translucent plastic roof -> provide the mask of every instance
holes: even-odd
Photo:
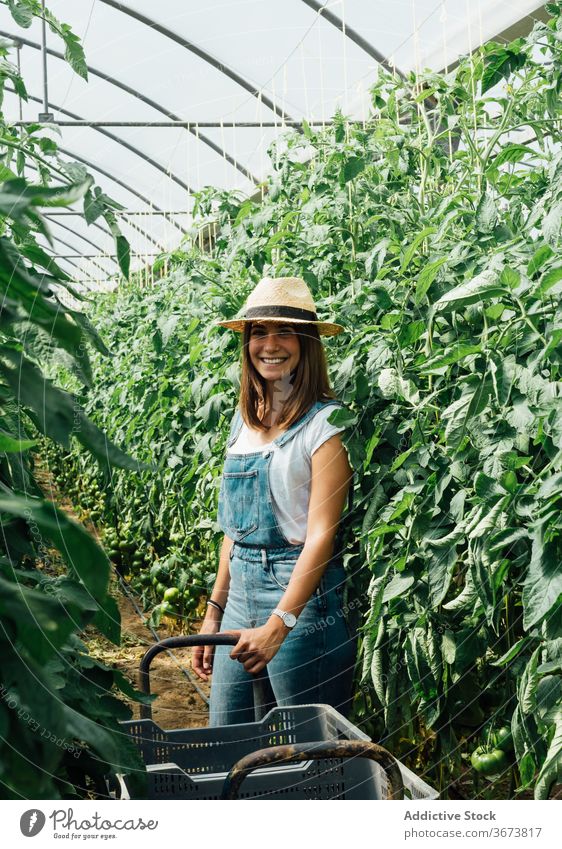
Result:
[[[267,147],[288,122],[329,120],[338,106],[353,119],[369,117],[369,88],[376,77],[379,63],[403,73],[413,69],[445,70],[464,54],[491,38],[510,39],[530,29],[534,18],[543,16],[537,0],[336,0],[324,3],[313,0],[130,0],[47,0],[47,7],[82,39],[89,70],[89,82],[82,80],[62,58],[63,43],[47,30],[48,107],[58,121],[139,122],[145,126],[61,126],[58,142],[69,157],[85,163],[103,190],[126,207],[120,223],[132,246],[132,269],[145,265],[159,252],[176,246],[189,225],[193,191],[208,184],[252,194],[268,170]],[[88,227],[77,215],[50,216],[60,255],[66,256],[74,277],[99,281],[115,271],[112,239],[98,227]],[[0,8],[0,32],[3,37],[17,37],[22,42],[20,57],[22,77],[33,100],[21,106],[23,120],[36,120],[42,110],[43,84],[40,21],[25,30],[15,24],[4,4]],[[6,94],[5,111],[8,119],[18,120],[20,106],[14,94]],[[175,121],[189,122],[189,128],[168,125]],[[167,126],[146,126],[163,121]]]

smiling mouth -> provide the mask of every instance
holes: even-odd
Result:
[[[260,358],[263,363],[268,364],[279,364],[287,360],[287,356],[282,358]]]

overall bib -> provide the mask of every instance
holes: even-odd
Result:
[[[227,454],[219,493],[218,522],[225,534],[234,541],[230,556],[230,587],[221,630],[251,628],[265,624],[281,600],[303,546],[289,543],[278,524],[273,507],[269,475],[272,449],[265,445],[260,451],[244,454]],[[287,635],[279,650],[266,667],[273,696],[280,707],[303,704],[322,703],[331,705],[344,714],[349,710],[357,640],[350,632],[342,606],[345,575],[337,538],[334,553],[317,588],[298,617],[297,624]],[[239,661],[230,659],[231,646],[216,646],[214,655],[209,724],[213,726],[254,722],[252,677]],[[341,406],[337,401],[316,402],[307,413],[272,443],[281,446],[296,435],[322,406]],[[231,426],[228,448],[236,441],[243,423],[238,410]]]

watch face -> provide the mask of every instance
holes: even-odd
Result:
[[[283,615],[283,620],[286,626],[290,628],[294,627],[296,624],[297,620],[295,615],[291,613],[285,613],[284,617]]]

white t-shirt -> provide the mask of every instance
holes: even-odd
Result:
[[[305,543],[311,483],[311,457],[320,446],[334,435],[342,432],[345,428],[328,424],[327,419],[337,407],[329,406],[320,409],[297,433],[282,446],[271,443],[257,447],[249,442],[253,435],[244,422],[236,442],[228,449],[228,453],[238,454],[273,451],[269,470],[272,499],[276,517],[282,532],[291,544]]]

